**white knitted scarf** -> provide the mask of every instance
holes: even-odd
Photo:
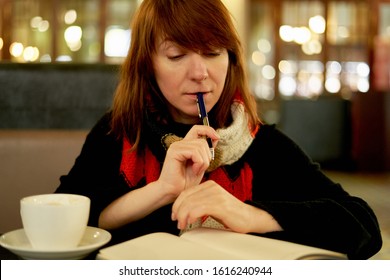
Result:
[[[216,130],[220,137],[220,139],[215,149],[215,158],[211,162],[207,172],[213,171],[220,166],[225,165],[229,165],[240,159],[250,146],[254,138],[249,126],[247,114],[245,112],[244,106],[239,102],[234,102],[231,106],[231,110],[233,121],[229,127],[225,128],[221,128]],[[168,134],[163,137],[162,141],[167,149],[173,142],[183,139],[173,134]]]

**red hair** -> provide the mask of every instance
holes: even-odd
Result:
[[[229,56],[229,65],[225,85],[220,99],[211,111],[209,115],[215,128],[227,126],[231,121],[230,107],[236,92],[240,93],[242,102],[248,114],[250,123],[254,129],[260,121],[257,115],[256,106],[254,99],[250,92],[245,71],[243,52],[239,38],[232,22],[230,14],[226,8],[220,0],[144,0],[140,6],[133,20],[132,27],[131,45],[127,56],[121,68],[121,74],[119,83],[115,93],[112,111],[112,132],[119,137],[127,137],[132,145],[133,149],[137,149],[141,140],[146,114],[151,115],[158,121],[166,121],[169,117],[165,99],[159,89],[155,80],[152,61],[152,56],[156,49],[156,44],[159,39],[170,40],[185,48],[190,50],[206,52],[218,48],[226,48]]]

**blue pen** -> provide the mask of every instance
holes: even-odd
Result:
[[[210,126],[207,113],[204,102],[203,95],[202,93],[197,93],[197,102],[199,114],[199,116],[201,119],[203,123],[203,125]],[[207,142],[210,149],[211,155],[211,160],[214,160],[215,155],[213,146],[212,141],[209,137],[206,137]]]

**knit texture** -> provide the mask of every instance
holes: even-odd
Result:
[[[208,167],[207,172],[210,172],[223,165],[229,165],[239,160],[247,150],[253,141],[255,132],[252,133],[248,124],[248,119],[243,105],[239,102],[234,102],[231,106],[231,110],[233,121],[229,127],[217,129],[220,139],[215,149],[215,156],[214,160],[210,162],[210,166]],[[170,145],[176,141],[183,139],[173,134],[167,134],[161,139],[167,150]]]

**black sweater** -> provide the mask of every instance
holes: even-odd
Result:
[[[378,252],[382,245],[379,226],[375,215],[366,202],[345,192],[339,184],[333,182],[321,172],[318,165],[312,162],[296,144],[273,126],[262,125],[253,142],[247,151],[239,161],[230,166],[225,166],[226,170],[232,172],[244,162],[248,163],[253,171],[252,200],[245,202],[270,212],[285,231],[265,234],[264,236],[332,250],[347,254],[350,259],[366,259]],[[115,199],[134,189],[129,187],[119,172],[121,160],[122,142],[115,139],[109,132],[110,115],[106,114],[96,125],[88,135],[82,150],[69,174],[61,177],[61,183],[56,192],[72,193],[85,195],[91,198],[90,226],[98,226],[98,219],[102,210]],[[146,217],[111,232],[113,238],[110,245],[146,234],[160,231],[178,234],[176,222],[171,221],[171,204],[155,211]]]

